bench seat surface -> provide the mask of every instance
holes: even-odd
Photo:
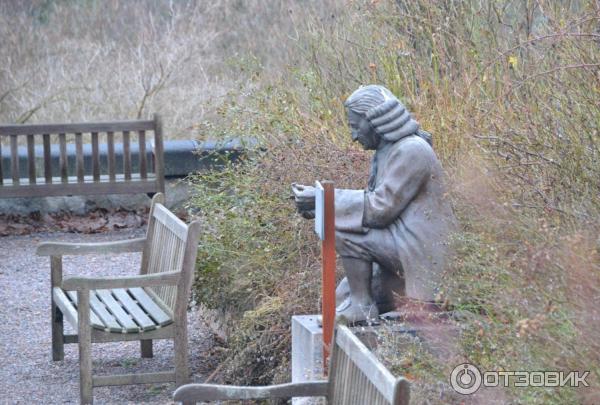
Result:
[[[96,329],[114,333],[138,333],[157,329],[173,323],[173,316],[166,310],[150,295],[142,288],[126,288],[128,289],[90,290],[90,318],[92,327]],[[77,329],[77,291],[66,291],[56,286],[53,290],[54,299],[56,304],[73,327]]]

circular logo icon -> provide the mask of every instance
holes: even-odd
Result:
[[[468,363],[464,363],[455,367],[452,372],[450,378],[450,382],[453,389],[457,392],[464,395],[469,395],[475,393],[480,387],[482,383],[482,375],[478,368],[473,365]]]

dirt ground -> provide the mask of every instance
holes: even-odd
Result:
[[[58,404],[79,402],[79,378],[77,345],[65,345],[65,360],[56,362],[52,361],[51,353],[50,306],[50,266],[48,257],[35,256],[36,245],[42,241],[80,241],[93,242],[125,239],[143,236],[144,229],[138,227],[95,234],[76,234],[59,232],[0,237],[0,404]],[[154,359],[140,359],[139,342],[123,342],[93,345],[93,360],[94,374],[111,374],[171,369],[173,365],[173,346],[171,341],[157,341],[154,346]],[[139,268],[140,254],[122,254],[106,256],[69,256],[64,259],[64,275],[116,275],[135,274]],[[94,388],[94,399],[97,404],[119,404],[128,403],[161,404],[170,403],[174,387],[173,383]],[[212,370],[203,354],[211,347],[211,336],[199,310],[191,310],[188,314],[190,351],[189,355],[193,382],[201,382]]]

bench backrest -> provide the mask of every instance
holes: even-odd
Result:
[[[409,382],[402,377],[394,377],[390,372],[358,338],[345,325],[337,325],[335,333],[335,343],[332,353],[330,368],[328,404],[357,405],[361,404],[382,405],[386,404],[399,405],[407,405],[409,401]]]
[[[156,114],[153,120],[146,120],[88,123],[21,125],[0,125],[0,197],[27,197],[44,196],[164,192],[164,172],[162,128],[160,118]],[[149,151],[153,152],[149,160],[148,156]]]
[[[146,244],[142,254],[141,274],[150,274],[163,272],[182,271],[181,282],[176,286],[162,286],[147,289],[162,301],[171,312],[185,314],[195,266],[199,233],[199,224],[196,220],[188,226],[164,206],[164,195],[160,193],[153,197],[149,218]]]

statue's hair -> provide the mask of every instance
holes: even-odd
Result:
[[[417,134],[431,144],[431,135],[424,131],[419,130],[419,125],[402,103],[385,87],[378,85],[361,86],[361,87],[352,93],[344,103],[345,107],[363,116],[371,123],[377,134],[387,141],[394,142],[408,135]]]

